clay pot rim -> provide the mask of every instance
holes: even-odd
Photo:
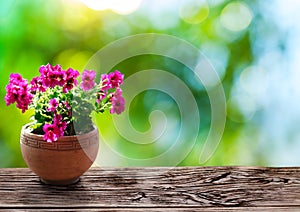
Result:
[[[86,139],[86,138],[90,137],[96,133],[98,133],[98,129],[97,126],[93,125],[93,130],[84,134],[68,136],[63,136],[57,139],[59,140],[56,141],[52,143],[60,142],[64,142],[66,141],[70,142],[72,140],[78,140],[78,141],[82,139]],[[21,134],[26,135],[39,141],[41,141],[47,143],[49,142],[45,141],[43,137],[44,135],[35,134],[29,131],[28,128],[32,123],[28,123],[22,127]]]

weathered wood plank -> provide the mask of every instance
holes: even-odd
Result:
[[[300,210],[300,168],[273,168],[241,167],[184,167],[168,168],[148,167],[146,168],[94,168],[86,173],[78,184],[67,186],[51,186],[40,183],[39,179],[27,169],[0,169],[0,209],[36,209],[40,210],[49,208],[59,210],[65,209],[76,210],[101,210],[114,210],[122,208],[130,211],[143,209],[155,211],[160,209],[179,210],[196,210],[200,208],[206,211],[221,209],[226,206],[226,210],[247,210],[265,211],[276,209],[281,211],[290,210],[295,211]]]
[[[249,212],[247,211],[262,212],[277,211],[284,212],[286,211],[299,212],[299,207],[225,207],[227,208],[221,207],[203,207],[191,208],[193,207],[187,208],[171,208],[167,207],[149,208],[143,208],[131,207],[133,208],[128,207],[124,208],[125,207],[119,208],[108,208],[102,207],[104,208],[59,208],[61,209],[55,208],[57,209],[49,208],[44,209],[38,208],[25,208],[27,209],[21,208],[17,208],[13,210],[18,211],[36,211],[40,212],[45,211],[67,211],[65,212],[72,211],[123,211],[127,212],[132,211],[139,211],[137,212],[144,211],[152,211],[160,212],[163,211],[191,211],[189,212],[198,211],[212,212],[219,211],[241,211],[245,212],[243,211]],[[12,211],[12,209],[11,208],[5,209],[1,208],[1,211]]]

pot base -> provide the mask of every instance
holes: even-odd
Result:
[[[78,176],[78,178],[67,180],[61,180],[55,181],[51,180],[47,180],[40,178],[41,182],[48,185],[54,185],[63,186],[68,185],[75,184],[79,182],[80,178]]]
[[[20,141],[20,145],[23,157],[28,167],[37,175],[41,178],[41,182],[52,185],[60,185],[64,186],[76,183],[79,181],[79,177],[85,173],[91,166],[96,159],[99,147],[99,142],[98,129],[94,126],[93,130],[84,134],[60,137],[56,142],[50,143],[45,141],[43,135],[33,134],[29,127],[31,125],[25,125],[22,129]]]

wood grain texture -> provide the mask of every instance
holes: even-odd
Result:
[[[64,186],[51,186],[42,184],[37,176],[28,169],[0,169],[0,209],[45,210],[85,210],[90,211],[95,210],[112,211],[120,209],[127,211],[159,211],[163,210],[174,211],[195,211],[201,209],[205,211],[221,211],[225,210],[240,211],[268,211],[272,210],[285,211],[300,211],[300,168],[226,167],[178,167],[174,168],[149,167],[145,168],[92,168],[82,177],[80,182],[74,185]]]

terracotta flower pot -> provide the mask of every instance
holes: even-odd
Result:
[[[47,184],[60,185],[66,185],[76,183],[81,175],[85,173],[91,166],[96,158],[99,146],[98,131],[96,126],[94,130],[86,134],[75,136],[64,136],[59,138],[56,142],[48,143],[43,140],[43,136],[35,134],[29,132],[27,124],[22,129],[20,143],[24,160],[30,169],[41,178],[41,181]]]

